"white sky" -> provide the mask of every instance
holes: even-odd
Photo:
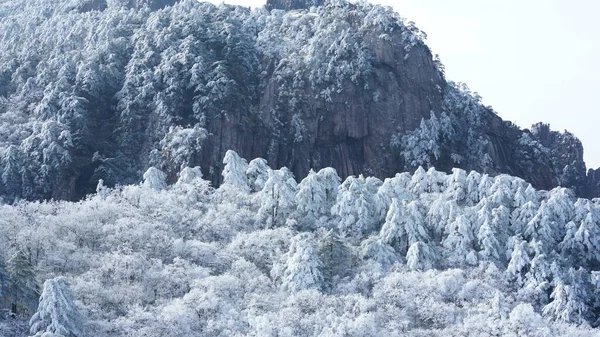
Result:
[[[438,53],[446,68],[446,75],[449,80],[464,82],[483,97],[484,104],[492,106],[503,119],[512,121],[524,129],[539,121],[550,123],[552,129],[561,131],[567,129],[581,139],[585,148],[584,155],[588,168],[600,168],[600,115],[595,95],[600,95],[600,68],[596,60],[600,54],[600,1],[594,0],[425,0],[373,0],[371,2],[393,6],[401,16],[415,22],[418,27],[428,34],[428,43],[434,54]],[[255,7],[263,5],[267,0],[227,0],[226,3]],[[215,3],[223,2],[218,0],[211,1]]]

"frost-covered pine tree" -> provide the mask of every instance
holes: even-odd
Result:
[[[466,198],[468,205],[474,205],[478,203],[480,199],[479,192],[479,186],[481,179],[481,174],[476,171],[471,171],[468,175],[466,181],[466,186],[467,194]]]
[[[143,184],[146,188],[151,189],[155,191],[159,191],[167,188],[165,173],[154,167],[150,167],[143,175]]]
[[[418,200],[409,202],[405,202],[404,209],[404,213],[403,224],[407,238],[408,245],[411,245],[417,242],[429,242],[430,237],[428,232],[424,225],[426,225],[420,210],[421,206]]]
[[[430,167],[427,172],[427,185],[428,183],[427,192],[430,193],[439,193],[443,191],[446,187],[448,178],[446,173],[438,171],[433,167]]]
[[[30,320],[30,333],[35,334],[39,332],[47,332],[68,337],[76,337],[83,336],[83,328],[84,320],[74,301],[73,295],[65,279],[60,277],[47,280],[44,284],[37,311]]]
[[[492,186],[494,182],[492,178],[490,178],[488,174],[483,174],[480,179],[478,186],[478,198],[481,199],[490,195]]]
[[[582,220],[578,229],[573,238],[574,242],[582,249],[581,253],[583,258],[589,262],[600,262],[600,222],[596,212],[589,212]]]
[[[10,284],[10,290],[9,294],[11,305],[11,312],[16,315],[22,314],[21,310],[25,310],[25,313],[30,313],[36,309],[39,293],[39,287],[34,268],[29,260],[28,256],[22,251],[18,251],[7,263],[7,268]]]
[[[523,282],[523,276],[527,271],[529,267],[531,261],[529,256],[528,249],[528,243],[520,238],[514,238],[515,241],[513,250],[511,254],[510,260],[508,265],[506,271],[509,276],[517,281],[520,286]]]
[[[450,261],[456,263],[461,263],[465,261],[467,256],[473,251],[474,236],[471,226],[471,222],[467,216],[463,214],[457,216],[455,220],[451,222],[446,230],[447,235],[442,242],[442,246],[446,249]]]
[[[558,245],[559,250],[564,258],[571,259],[571,258],[578,259],[585,259],[582,255],[582,248],[575,239],[576,234],[578,230],[578,226],[572,221],[571,221],[566,224],[565,229],[566,227],[565,235],[562,241]]]
[[[388,270],[398,261],[398,257],[395,252],[393,248],[382,240],[379,235],[373,235],[361,242],[360,249],[360,254],[363,259],[373,261],[380,265],[384,270]]]
[[[400,200],[412,200],[413,198],[412,194],[406,189],[407,180],[406,179],[406,175],[400,174],[396,174],[396,176],[392,178],[386,178],[381,186],[378,190],[375,199],[377,206],[377,213],[378,211],[380,221],[384,221],[388,210],[394,198]]]
[[[423,193],[427,192],[428,188],[427,173],[423,168],[424,167],[419,166],[414,173],[409,184],[409,191],[415,195],[419,195]]]
[[[316,241],[313,235],[309,233],[301,233],[292,238],[289,250],[284,256],[286,261],[282,279],[282,290],[293,293],[303,290],[310,289],[321,290],[324,284],[324,279],[322,273],[322,269],[323,265],[319,257],[317,245]]]
[[[585,300],[580,297],[576,289],[572,285],[568,285],[558,278],[555,282],[556,284],[550,296],[552,301],[545,306],[542,311],[543,315],[548,317],[553,320],[567,323],[572,322],[580,324],[585,321],[584,317],[587,307],[583,301]]]
[[[545,201],[543,201],[535,216],[527,223],[524,229],[524,237],[530,240],[534,239],[543,242],[545,246],[551,246],[555,244],[555,235],[554,231],[557,226],[555,219],[550,212],[550,210]]]
[[[468,192],[467,181],[467,175],[465,171],[461,169],[457,168],[452,168],[452,174],[448,180],[448,187],[445,193],[448,195],[459,203],[462,203],[466,201]]]
[[[382,241],[383,242],[393,247],[397,247],[399,249],[408,245],[405,228],[403,225],[404,214],[403,213],[404,209],[401,200],[393,198],[386,217],[386,220],[381,229],[379,235]]]
[[[514,194],[512,190],[512,184],[513,178],[510,176],[502,174],[504,175],[499,175],[494,178],[492,186],[490,188],[490,192],[489,198],[496,208],[501,205],[508,207],[511,207],[513,202]]]
[[[8,272],[7,272],[5,263],[1,256],[0,257],[0,303],[2,302],[1,299],[5,298],[9,294],[10,288],[10,284]]]
[[[478,243],[481,250],[480,253],[485,259],[489,260],[496,261],[500,260],[502,254],[502,249],[497,237],[496,233],[492,227],[489,220],[485,220],[483,224],[480,228],[478,232],[477,237]]]
[[[311,169],[308,175],[298,185],[298,186],[295,198],[297,206],[295,216],[299,223],[301,229],[306,230],[315,229],[321,217],[328,215],[330,210],[326,202],[327,196],[326,188],[318,175]]]
[[[251,192],[258,192],[262,190],[268,178],[269,172],[271,170],[266,160],[262,158],[256,158],[251,160],[246,171],[247,180],[251,190]]]
[[[292,213],[296,210],[296,194],[297,184],[290,170],[284,167],[279,170],[273,170],[269,171],[269,177],[263,189],[257,196],[261,206],[258,211],[257,220],[261,225],[267,228],[271,228],[283,226]]]
[[[424,271],[433,268],[435,259],[435,254],[431,248],[428,244],[420,241],[417,241],[410,246],[408,250],[406,255],[407,267],[411,270],[419,270]]]
[[[514,210],[511,215],[510,229],[514,235],[522,235],[524,231],[525,227],[535,216],[538,210],[538,206],[532,201],[527,201],[527,202]]]
[[[428,228],[433,234],[433,239],[437,242],[441,241],[446,228],[448,228],[449,224],[453,221],[459,212],[459,208],[456,200],[452,199],[448,200],[445,198],[437,198],[431,204],[427,212],[425,220]]]
[[[376,229],[378,222],[376,207],[374,200],[375,195],[368,186],[365,178],[362,175],[358,177],[349,176],[340,186],[336,204],[332,207],[331,212],[337,221],[340,232],[350,234],[356,237],[369,233]]]
[[[321,169],[317,172],[317,176],[318,176],[325,189],[325,206],[328,209],[326,213],[329,213],[331,209],[335,204],[337,199],[339,187],[341,182],[341,179],[334,168],[329,167]]]
[[[351,268],[352,260],[350,248],[346,245],[335,229],[330,229],[323,237],[319,239],[318,250],[320,259],[322,262],[322,271],[325,283],[328,289],[331,289],[336,282],[336,278],[340,278],[345,276]]]
[[[225,155],[223,161],[224,166],[222,171],[223,181],[222,185],[231,188],[233,188],[240,191],[247,192],[250,190],[246,173],[249,167],[247,161],[239,156],[236,152],[232,150],[228,150]]]

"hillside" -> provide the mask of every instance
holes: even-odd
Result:
[[[248,162],[230,150],[224,158],[223,184],[216,190],[201,175],[199,168],[184,168],[175,184],[167,186],[164,174],[153,168],[144,173],[144,183],[112,189],[99,184],[97,193],[77,203],[61,201],[24,203],[0,208],[0,254],[11,258],[0,266],[0,309],[16,303],[17,319],[0,320],[0,336],[26,336],[27,320],[35,311],[31,334],[51,326],[70,336],[365,336],[596,336],[599,314],[600,206],[587,199],[579,199],[564,187],[540,192],[520,178],[503,175],[495,177],[456,169],[449,175],[432,169],[400,174],[382,181],[373,177],[349,177],[343,182],[331,167],[310,174],[297,184],[288,168],[272,171],[261,158]],[[41,304],[37,310],[38,280],[45,280]],[[54,312],[44,322],[44,312]]]
[[[36,200],[58,199],[77,200],[92,192],[101,178],[107,186],[140,182],[143,173],[150,165],[162,169],[172,184],[181,168],[198,166],[215,187],[221,183],[222,157],[229,148],[248,158],[262,157],[275,167],[286,166],[300,179],[312,168],[334,167],[342,177],[360,174],[373,175],[382,179],[403,171],[413,171],[420,165],[448,172],[454,167],[494,174],[504,173],[521,177],[537,188],[548,189],[561,186],[573,189],[578,196],[592,197],[600,195],[600,181],[595,170],[586,175],[582,144],[571,134],[554,132],[542,123],[524,131],[500,118],[464,85],[445,80],[443,65],[426,46],[424,33],[389,8],[362,3],[335,1],[311,8],[306,1],[268,1],[271,11],[224,5],[217,6],[192,0],[176,1],[31,0],[26,2],[6,0],[0,3],[0,76],[0,148],[1,194],[8,203],[21,199]]]

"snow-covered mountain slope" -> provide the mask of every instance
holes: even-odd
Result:
[[[100,183],[96,193],[79,202],[24,202],[0,207],[0,254],[9,260],[0,267],[2,307],[8,309],[14,302],[18,320],[0,320],[0,334],[6,336],[37,310],[33,333],[53,324],[69,331],[83,331],[90,336],[523,336],[597,336],[600,304],[600,205],[587,199],[577,199],[569,189],[537,190],[520,178],[505,175],[493,176],[455,169],[451,174],[419,168],[413,175],[404,172],[384,181],[372,177],[352,176],[342,182],[333,168],[312,171],[298,183],[288,169],[271,170],[263,159],[246,161],[230,150],[224,158],[223,184],[215,190],[197,168],[184,168],[173,185],[166,184],[165,174],[156,169],[147,170],[142,184],[109,188]],[[36,281],[45,281],[42,306],[36,310]]]
[[[58,199],[77,200],[92,192],[100,178],[109,186],[138,182],[146,169],[153,165],[167,173],[167,182],[174,182],[182,166],[200,166],[205,176],[217,186],[221,183],[222,157],[229,148],[248,158],[263,157],[277,167],[286,166],[300,179],[312,168],[334,167],[342,177],[366,173],[383,179],[401,171],[413,171],[420,165],[448,172],[454,167],[494,174],[507,173],[524,178],[537,188],[550,189],[560,185],[574,189],[578,196],[598,196],[598,173],[587,176],[581,143],[570,133],[556,133],[541,123],[526,131],[502,120],[465,86],[446,81],[443,66],[425,44],[426,35],[391,9],[362,2],[331,1],[321,6],[307,8],[306,3],[318,4],[322,1],[270,1],[273,11],[204,3],[193,0],[178,1],[80,0],[4,0],[0,7],[0,154],[1,194],[7,203],[20,199]],[[276,9],[300,8],[288,12]]]

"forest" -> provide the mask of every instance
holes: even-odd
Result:
[[[78,202],[56,201],[22,202],[0,206],[0,254],[8,258],[0,267],[0,278],[3,314],[0,324],[1,336],[107,336],[554,336],[591,336],[598,335],[600,276],[600,206],[597,200],[576,198],[570,189],[537,190],[520,178],[505,175],[491,176],[455,168],[451,174],[419,168],[412,174],[402,173],[382,181],[374,177],[352,176],[342,181],[333,168],[311,171],[298,183],[287,168],[272,170],[261,157],[248,162],[229,150],[224,158],[223,185],[214,189],[198,168],[183,168],[174,184],[167,185],[164,172],[150,167],[140,184],[108,188],[100,182],[95,193]]]

